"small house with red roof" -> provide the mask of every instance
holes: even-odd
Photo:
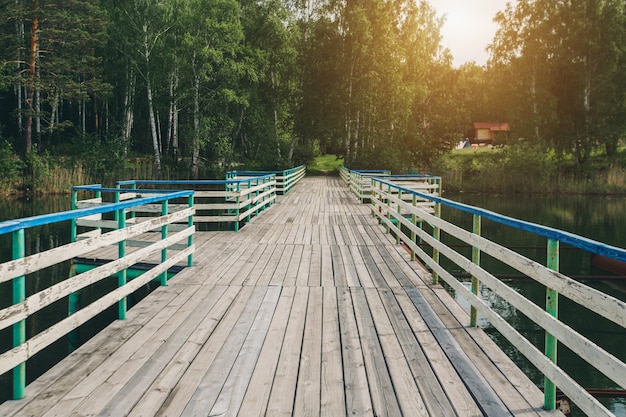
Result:
[[[509,127],[508,123],[480,122],[474,122],[472,126],[472,134],[470,137],[470,144],[500,144],[508,142]]]

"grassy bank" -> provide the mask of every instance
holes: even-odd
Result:
[[[341,156],[333,155],[323,155],[316,157],[312,165],[307,166],[307,175],[339,175],[339,168],[343,163],[343,159]]]
[[[434,172],[443,177],[444,190],[484,193],[501,193],[528,194],[532,193],[573,194],[626,194],[626,149],[620,149],[617,154],[610,158],[599,154],[594,156],[581,166],[571,159],[558,157],[552,152],[538,148],[517,145],[498,149],[479,148],[458,150],[441,158],[433,167]]]

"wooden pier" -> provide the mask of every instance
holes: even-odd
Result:
[[[543,411],[543,394],[479,328],[469,328],[470,318],[440,285],[432,286],[430,275],[392,238],[371,214],[372,206],[362,205],[336,177],[306,178],[262,215],[237,232],[195,232],[194,267],[187,268],[128,311],[126,320],[116,321],[27,387],[25,399],[0,404],[0,416],[331,416],[554,416],[562,413]]]

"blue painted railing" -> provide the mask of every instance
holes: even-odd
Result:
[[[258,174],[238,179],[216,180],[184,180],[174,181],[152,180],[132,180],[116,182],[119,188],[131,189],[140,194],[144,193],[152,187],[176,189],[190,189],[195,191],[195,201],[196,215],[193,219],[197,225],[204,223],[218,224],[222,223],[237,231],[244,224],[257,216],[276,202],[277,183],[275,174]]]
[[[295,186],[306,174],[306,165],[300,165],[300,166],[286,170],[266,171],[231,171],[226,174],[227,180],[249,177],[255,177],[261,175],[275,174],[276,178],[276,192],[281,195],[285,194]]]
[[[562,295],[626,330],[626,303],[569,277],[559,271],[559,246],[563,244],[622,262],[626,261],[626,250],[605,244],[567,232],[516,219],[404,187],[389,179],[374,177],[372,192],[373,211],[387,230],[410,249],[412,259],[417,258],[432,271],[434,284],[441,279],[470,304],[469,325],[476,326],[479,314],[497,330],[544,375],[544,408],[555,409],[557,387],[589,416],[613,416],[607,409],[557,364],[557,341],[566,346],[577,355],[622,388],[626,387],[626,364],[612,353],[607,351],[594,342],[559,320],[558,299]],[[537,262],[481,236],[481,226],[484,219],[543,237],[547,242],[546,263]],[[543,353],[478,296],[480,287],[489,289],[545,331],[545,347]],[[497,278],[481,264],[481,254],[485,254],[516,270],[545,287],[546,294],[545,309],[539,306]],[[472,230],[467,230],[440,218],[442,206],[472,215]],[[467,288],[438,263],[441,255],[454,264],[455,272],[467,273],[472,277],[471,288]],[[442,232],[472,247],[471,256],[441,242]],[[432,202],[432,209],[418,206],[419,200]]]
[[[190,266],[194,249],[192,238],[194,232],[193,217],[193,191],[157,192],[148,197],[130,199],[117,203],[101,204],[102,194],[109,193],[121,195],[120,190],[103,188],[98,185],[75,187],[74,193],[90,193],[95,196],[82,208],[64,212],[8,221],[0,223],[0,235],[11,235],[12,260],[0,264],[0,284],[10,284],[12,292],[12,304],[0,310],[0,331],[12,327],[13,337],[13,349],[0,353],[0,375],[13,370],[13,398],[18,399],[24,396],[26,381],[26,362],[36,354],[111,306],[117,304],[119,318],[124,319],[126,312],[126,297],[150,281],[159,278],[162,284],[166,284],[165,272],[172,266],[185,261]],[[68,278],[55,284],[43,283],[44,288],[32,294],[26,293],[27,283],[32,274],[111,245],[117,245],[117,258],[89,272]],[[27,234],[39,227],[53,224],[66,224],[71,230],[71,242],[38,253],[26,254],[25,239]],[[61,300],[67,300],[69,316],[51,325],[46,329],[27,338],[26,319]],[[102,294],[93,302],[79,309],[76,303],[77,293],[116,274],[118,278],[118,287],[108,293]],[[161,240],[150,242],[137,250],[127,252],[127,241],[153,230],[162,231]],[[135,264],[146,260],[157,263],[154,267],[140,277],[127,283],[126,270]],[[157,205],[160,209],[155,215],[140,222],[128,218],[128,211]],[[168,212],[168,202],[185,198],[188,206],[173,213]],[[175,233],[168,229],[175,223],[184,225]],[[78,234],[77,229],[90,229],[92,231]],[[104,215],[116,220],[103,220]],[[168,251],[176,252],[172,256]]]

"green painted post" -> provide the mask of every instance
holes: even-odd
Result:
[[[399,201],[397,209],[398,219],[398,228],[401,229],[401,227],[400,218],[402,214],[400,202],[402,201],[402,190],[399,189],[398,192],[398,197]],[[396,244],[399,244],[400,242],[400,233],[397,233],[396,238]]]
[[[389,184],[387,187],[387,216],[386,214],[388,221],[386,224],[386,229],[387,233],[390,233],[390,228],[389,223],[391,219],[391,208],[390,210],[391,202],[390,196],[391,194],[391,187]]]
[[[25,394],[26,378],[26,362],[22,362],[13,369],[13,398],[16,400],[24,398]],[[23,228],[12,233],[12,255],[14,260],[25,257],[25,233]],[[12,279],[12,301],[14,305],[24,301],[26,297],[25,275]],[[13,325],[13,347],[18,347],[26,342],[26,321],[22,320]]]
[[[559,271],[559,241],[554,239],[548,239],[547,252],[547,267],[555,271]],[[556,410],[556,386],[549,378],[544,377],[544,408],[548,410]],[[552,288],[546,287],[546,311],[554,317],[558,317],[558,292]],[[557,338],[546,331],[545,336],[545,354],[553,363],[557,363]]]
[[[77,236],[77,220],[78,219],[74,218],[71,221],[71,234],[70,241],[72,242],[76,242]],[[72,190],[71,199],[71,207],[72,211],[77,209],[78,193],[76,190]]]
[[[188,197],[188,206],[193,208],[194,204],[194,196],[193,194]],[[187,263],[188,267],[194,266],[193,265],[193,254],[189,254],[188,257],[188,261]],[[189,248],[193,245],[193,234],[192,234],[188,237],[187,242]],[[193,215],[188,216],[188,227],[192,227],[193,225]]]
[[[432,257],[435,263],[439,264],[440,257],[439,250],[433,247],[433,253]],[[435,203],[434,212],[435,217],[440,218],[441,212],[441,203]],[[438,241],[440,241],[440,227],[433,227],[433,238]],[[433,284],[438,284],[439,279],[437,273],[433,271],[432,275],[433,279]]]
[[[239,220],[240,208],[239,210],[240,198],[241,184],[242,183],[238,182],[236,188],[237,195],[236,198],[236,211],[235,209],[236,218],[234,228],[235,232],[239,230]]]
[[[248,191],[250,190],[251,186],[251,180],[248,180],[247,183],[247,187]],[[250,213],[246,218],[246,222],[249,223],[251,218],[251,217]],[[250,208],[250,206],[246,206],[245,210],[248,211]],[[251,196],[249,192],[248,194],[248,198],[252,197]]]
[[[118,302],[118,317],[121,321],[126,319],[127,305],[127,298],[125,297]],[[126,226],[126,217],[124,209],[120,209],[115,212],[117,218],[118,224],[118,229],[124,229]],[[126,286],[127,280],[127,273],[126,268],[118,272],[118,287]],[[121,260],[121,258],[125,257],[126,251],[126,240],[123,240],[118,243],[118,256]],[[116,200],[119,200],[119,194],[116,193]]]
[[[130,217],[134,219],[136,217],[136,213],[133,209],[130,213]],[[134,181],[131,187],[131,188],[131,189],[136,191],[137,189],[137,185]]]
[[[168,213],[168,200],[162,201],[162,206],[161,215],[165,217]],[[168,228],[167,223],[161,227],[161,239],[163,240],[167,238],[168,234]],[[167,271],[164,271],[161,275],[160,280],[161,286],[167,286]],[[161,263],[167,262],[167,248],[161,249]]]
[[[254,212],[255,217],[257,217],[259,214],[260,209],[259,208],[260,203],[257,198],[255,205],[256,205],[256,208]],[[257,188],[257,190],[255,192],[255,197],[259,197],[258,196],[260,192],[258,188],[259,184],[259,180],[258,177],[255,181],[255,188]],[[265,179],[263,179],[263,183],[265,183]]]
[[[412,205],[414,208],[414,210],[411,216],[412,223],[415,227],[417,224],[417,216],[414,211],[417,205],[417,195],[413,193],[412,198]],[[411,231],[411,241],[416,244],[417,244],[417,234],[413,231]],[[411,249],[411,261],[415,261],[416,259],[416,254],[414,249]]]
[[[477,214],[473,214],[473,233],[479,236],[481,235],[481,217]],[[472,249],[472,262],[477,265],[480,265],[481,252],[475,245]],[[470,327],[477,327],[477,310],[472,304],[470,314]],[[479,282],[477,277],[472,276],[471,283],[471,290],[474,295],[478,295],[479,291]]]

